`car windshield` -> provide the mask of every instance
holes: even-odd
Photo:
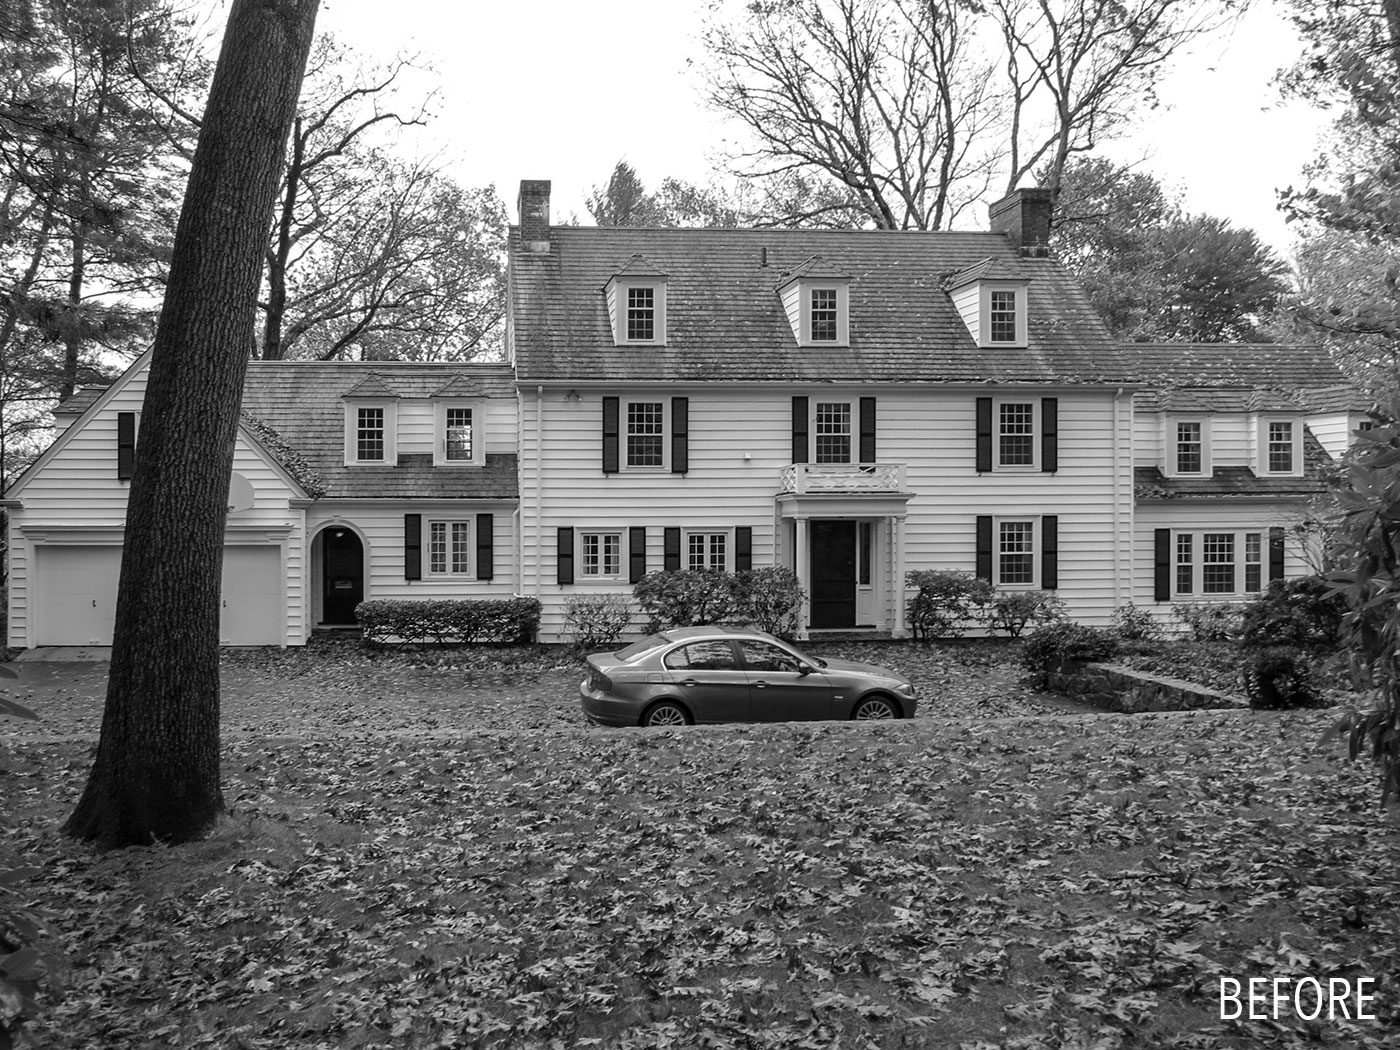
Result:
[[[656,649],[669,643],[668,639],[657,633],[642,639],[612,654],[618,659],[627,662],[635,660]]]

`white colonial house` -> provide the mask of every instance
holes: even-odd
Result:
[[[904,574],[916,568],[965,569],[1006,588],[1052,588],[1080,621],[1103,626],[1128,601],[1168,618],[1174,601],[1238,600],[1309,567],[1289,532],[1322,490],[1321,473],[1363,425],[1367,401],[1316,347],[1114,343],[1075,282],[1046,250],[1050,204],[1044,191],[1020,190],[993,206],[989,233],[867,232],[556,227],[549,223],[549,182],[521,185],[521,225],[511,230],[506,362],[486,364],[251,362],[245,393],[226,536],[223,636],[228,645],[300,645],[318,628],[351,624],[360,599],[533,596],[543,602],[542,639],[560,640],[571,595],[627,592],[648,570],[791,566],[810,593],[801,631],[868,630],[903,636]],[[110,639],[125,503],[145,380],[144,358],[106,390],[82,392],[59,408],[57,440],[10,490],[10,645],[104,644]]]

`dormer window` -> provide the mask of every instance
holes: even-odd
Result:
[[[810,293],[810,338],[812,342],[836,342],[838,338],[838,301],[836,288],[813,288]]]
[[[667,278],[664,271],[639,254],[631,257],[623,268],[609,279],[604,290],[615,345],[663,345],[666,341]]]
[[[777,291],[798,346],[850,346],[850,329],[849,306],[850,276],[818,256],[814,256],[794,270],[784,272]]]
[[[1264,476],[1301,476],[1303,472],[1301,429],[1301,421],[1295,418],[1261,418],[1259,422],[1259,475]]]
[[[1203,453],[1202,424],[1198,421],[1181,421],[1176,424],[1176,473],[1181,474],[1200,474],[1203,469]]]
[[[1024,286],[1002,284],[996,285],[983,283],[980,296],[980,328],[984,336],[980,344],[989,347],[1021,347],[1027,344],[1026,301],[1026,290]]]
[[[397,401],[373,402],[354,400],[347,402],[345,409],[345,465],[394,465],[397,461],[396,427],[397,417]]]
[[[481,423],[482,408],[479,402],[472,400],[434,400],[434,466],[480,466],[485,462]]]

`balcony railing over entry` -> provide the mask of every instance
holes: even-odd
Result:
[[[905,465],[901,463],[851,464],[822,464],[800,463],[783,467],[780,476],[780,493],[805,494],[832,493],[888,493],[905,491]]]

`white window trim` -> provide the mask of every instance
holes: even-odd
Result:
[[[1212,421],[1208,415],[1194,415],[1180,414],[1165,416],[1163,427],[1163,455],[1162,472],[1165,477],[1174,478],[1209,478],[1213,475]],[[1178,455],[1177,423],[1201,423],[1201,459],[1202,469],[1198,472],[1182,472],[1177,469]]]
[[[670,396],[658,396],[652,397],[619,398],[618,438],[619,444],[618,467],[620,472],[647,474],[670,472],[671,461],[672,417]],[[628,430],[629,406],[636,404],[657,404],[661,405],[662,418],[661,447],[661,465],[629,465]]]
[[[667,281],[657,278],[643,279],[614,279],[609,286],[612,298],[614,325],[614,340],[616,345],[664,345],[666,341],[667,297]],[[653,289],[655,315],[652,339],[646,340],[628,338],[628,290],[647,288]]]
[[[804,280],[799,282],[799,330],[801,334],[799,345],[805,347],[849,347],[849,285],[847,281],[831,280]],[[837,331],[836,340],[812,340],[811,335],[812,330],[811,307],[812,293],[818,290],[836,290]]]
[[[860,439],[859,398],[851,397],[824,397],[810,396],[808,404],[808,464],[815,467],[850,465],[859,463],[859,443]],[[849,410],[849,457],[844,463],[819,463],[817,459],[817,415],[819,402],[823,404],[846,404]]]
[[[1039,589],[1042,578],[1042,561],[1043,531],[1041,515],[1007,515],[993,517],[992,528],[992,584],[998,589],[1011,591]],[[1032,560],[1031,569],[1031,581],[1023,583],[1006,583],[1001,580],[1001,527],[1003,523],[1026,523],[1030,525],[1031,549]]]
[[[364,400],[353,399],[345,401],[345,466],[397,466],[397,400]],[[358,411],[365,408],[381,408],[384,414],[384,458],[377,460],[362,460],[358,458]]]
[[[1299,477],[1303,476],[1302,420],[1296,417],[1281,417],[1276,414],[1271,415],[1259,414],[1257,436],[1258,460],[1255,475],[1261,477]],[[1292,424],[1292,467],[1286,471],[1274,471],[1269,469],[1270,462],[1269,447],[1269,432],[1271,423],[1286,423]]]
[[[706,568],[712,567],[708,564],[711,552],[709,537],[722,536],[724,540],[724,557],[722,565],[714,567],[728,572],[733,564],[733,530],[724,528],[697,528],[684,529],[682,535],[681,560],[684,568],[690,569],[690,541],[692,536],[706,536]]]
[[[1189,529],[1171,529],[1170,574],[1172,600],[1193,601],[1227,601],[1256,596],[1268,588],[1269,531],[1267,527],[1217,528],[1204,527]],[[1234,538],[1234,590],[1205,592],[1203,588],[1204,538],[1208,534],[1231,534]],[[1178,589],[1178,538],[1182,535],[1192,536],[1192,592],[1183,592]],[[1260,586],[1258,590],[1246,590],[1246,568],[1247,536],[1251,534],[1259,536],[1259,564]]]
[[[591,528],[577,530],[575,557],[576,570],[575,581],[616,581],[625,579],[628,571],[628,555],[625,545],[625,538],[628,531],[624,528]],[[606,537],[611,536],[617,538],[618,560],[618,571],[614,573],[588,573],[585,556],[586,540],[588,536]],[[600,569],[602,566],[602,548],[600,544]]]
[[[425,578],[441,579],[454,578],[458,579],[471,577],[475,567],[475,559],[474,544],[476,539],[475,527],[470,518],[464,517],[424,517],[423,528],[422,570]],[[459,570],[450,569],[436,570],[432,569],[432,527],[435,523],[446,526],[447,551],[446,555],[449,566],[451,562],[451,526],[461,524],[467,527],[466,567]]]
[[[1026,282],[1012,281],[979,281],[979,345],[984,348],[1025,348],[1028,344],[1028,287]],[[1014,341],[993,341],[991,337],[991,293],[995,291],[1011,291],[1016,293],[1016,336]]]
[[[1000,396],[992,399],[992,472],[1017,473],[1038,473],[1041,469],[1043,425],[1041,396]],[[1003,404],[1030,404],[1032,408],[1032,425],[1031,440],[1032,464],[1001,464],[1001,408]]]
[[[483,438],[483,402],[478,399],[434,399],[434,466],[455,468],[464,467],[482,467],[485,462],[485,444]],[[465,460],[452,460],[447,458],[447,443],[446,424],[448,408],[469,408],[472,412],[472,458]]]

